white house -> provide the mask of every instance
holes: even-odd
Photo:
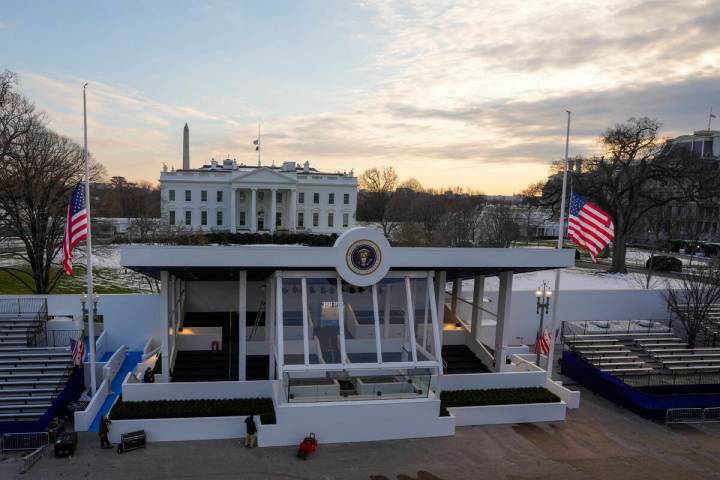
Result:
[[[160,177],[161,195],[161,216],[168,225],[206,231],[223,230],[233,232],[279,231],[325,233],[340,233],[354,226],[357,200],[357,179],[352,172],[321,172],[311,167],[308,161],[302,167],[293,162],[285,162],[280,166],[255,166],[238,164],[236,160],[226,159],[221,163],[214,160],[198,169],[190,169],[189,164],[189,153],[185,150],[183,169],[169,171],[165,167]],[[184,146],[187,151],[188,130],[186,126]]]

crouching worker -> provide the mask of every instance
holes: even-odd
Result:
[[[100,438],[101,448],[112,448],[112,446],[108,439],[109,429],[109,425],[113,422],[106,416],[102,416],[100,421],[99,430],[99,434]]]
[[[255,448],[257,445],[257,428],[256,424],[254,420],[254,416],[252,414],[247,417],[245,421],[246,425],[246,432],[245,447],[251,448]]]

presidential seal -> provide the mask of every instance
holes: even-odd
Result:
[[[346,263],[349,269],[357,275],[369,275],[376,271],[380,265],[382,255],[380,249],[376,243],[370,240],[364,239],[353,242],[348,249],[346,255]]]

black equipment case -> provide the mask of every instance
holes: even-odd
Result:
[[[63,432],[57,435],[54,445],[54,453],[56,457],[64,457],[71,456],[74,452],[77,446],[78,437],[76,432]]]
[[[121,434],[121,439],[118,445],[117,450],[117,454],[132,450],[146,447],[146,435],[143,429],[142,430]]]

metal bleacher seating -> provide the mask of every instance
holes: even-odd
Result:
[[[651,367],[646,366],[644,361],[633,352],[620,337],[606,334],[589,334],[585,335],[575,335],[565,339],[565,343],[574,351],[583,358],[601,371],[615,375],[646,373],[653,371]]]
[[[51,405],[54,398],[65,386],[72,371],[72,358],[69,347],[34,347],[28,346],[41,323],[47,321],[47,316],[39,315],[38,311],[28,314],[19,308],[14,311],[5,305],[0,305],[0,422],[37,421]]]

